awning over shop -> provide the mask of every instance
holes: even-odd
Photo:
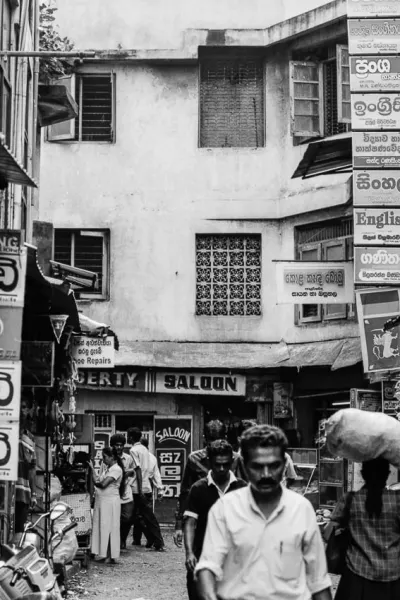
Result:
[[[38,115],[39,125],[42,127],[56,124],[78,117],[79,111],[78,106],[66,86],[60,85],[39,85],[38,110]]]
[[[284,342],[267,344],[233,344],[173,342],[121,342],[120,349],[115,362],[116,366],[129,365],[148,367],[183,369],[206,369],[219,368],[223,369],[286,368],[298,368],[327,366],[334,370],[355,365],[362,361],[360,340],[359,337],[299,344],[288,344]]]
[[[25,169],[16,159],[6,145],[0,143],[0,174],[8,183],[37,188],[37,183],[33,180]]]
[[[297,168],[292,176],[292,179],[300,177],[304,179],[314,177],[319,175],[337,173],[352,173],[352,140],[351,133],[343,133],[310,143]]]

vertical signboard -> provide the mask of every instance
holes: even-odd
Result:
[[[165,489],[165,493],[162,501],[156,503],[156,511],[160,522],[165,523],[169,523],[173,522],[178,500],[180,495],[182,478],[184,469],[188,456],[192,450],[192,417],[188,416],[167,417],[155,416],[154,419],[155,441],[155,454],[157,459],[163,485]]]

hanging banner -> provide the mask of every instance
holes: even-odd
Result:
[[[388,132],[384,131],[379,133],[359,132],[353,132],[352,136],[353,154],[353,165],[355,169],[361,168],[382,169],[400,169],[400,132]],[[376,177],[374,172],[371,177]]]
[[[372,131],[377,130],[389,130],[400,129],[400,94],[386,94],[382,93],[378,94],[359,94],[355,93],[351,95],[352,130]]]
[[[389,56],[385,57],[377,55],[375,56],[370,56],[350,57],[350,90],[353,92],[400,92],[400,56]]]
[[[400,248],[364,247],[354,247],[354,279],[356,284],[380,285],[384,284],[391,285],[400,285]]]
[[[0,362],[0,421],[19,421],[20,415],[21,378],[21,362],[3,361],[5,362]]]
[[[353,202],[354,206],[373,206],[388,207],[400,205],[400,171],[386,170],[378,170],[366,171],[353,171]]]
[[[67,321],[69,317],[68,315],[49,315],[50,320],[52,325],[53,331],[54,334],[58,343],[60,343],[61,337],[65,327]]]
[[[0,481],[17,481],[18,477],[19,440],[19,422],[0,422]]]
[[[176,509],[177,501],[180,495],[182,478],[188,456],[192,450],[192,417],[162,417],[154,416],[155,444],[155,451],[165,492],[162,502],[157,504],[157,513],[161,522],[173,522]]]
[[[400,54],[400,19],[368,19],[356,20],[348,19],[349,54],[353,55],[376,54]]]
[[[400,4],[398,0],[347,0],[347,13],[348,17],[392,17],[400,15]]]
[[[22,249],[20,254],[12,254],[0,252],[0,306],[19,307],[24,307],[24,301],[26,274],[27,258],[26,249]]]
[[[380,246],[400,245],[400,208],[390,209],[386,210],[383,208],[379,209],[375,208],[354,208],[354,245],[382,245]]]
[[[276,263],[277,299],[277,304],[321,304],[350,303],[354,302],[353,264],[349,262],[289,262],[282,261]]]
[[[113,368],[115,365],[115,359],[114,336],[102,337],[72,336],[72,358],[76,361],[78,369],[90,369]]]

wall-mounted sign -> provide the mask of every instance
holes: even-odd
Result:
[[[246,379],[245,375],[231,374],[201,373],[190,373],[180,372],[176,373],[160,372],[156,372],[156,391],[159,393],[177,393],[203,395],[246,396]]]
[[[360,94],[356,93],[351,95],[352,129],[357,130],[371,131],[378,130],[389,130],[400,129],[400,94],[396,93],[385,94],[383,93]]]
[[[350,303],[354,302],[353,268],[351,263],[341,262],[283,262],[276,263],[277,304],[319,304]]]
[[[400,171],[390,170],[372,170],[368,171],[353,171],[353,202],[355,206],[396,206],[400,205]]]
[[[273,382],[273,415],[274,419],[290,419],[293,415],[293,403],[292,399],[293,393],[293,384],[286,382]]]
[[[0,307],[0,360],[9,360],[16,361],[20,360],[21,344],[22,320],[23,316],[23,308],[16,308]]]
[[[381,391],[371,390],[365,390],[352,388],[350,391],[350,407],[371,412],[382,412],[382,396]]]
[[[47,341],[45,342],[23,342],[21,350],[22,368],[22,387],[52,387],[54,380],[54,342]]]
[[[21,245],[22,241],[21,230],[0,230],[0,253],[3,254],[13,255],[17,255],[21,253]]]
[[[348,19],[349,54],[358,55],[373,54],[396,54],[400,53],[400,19],[368,19],[356,20]]]
[[[0,421],[19,421],[20,415],[21,378],[21,362],[3,361],[5,362],[0,362]]]
[[[382,380],[382,389],[383,409],[386,414],[395,415],[400,412],[400,382],[397,378],[392,380]]]
[[[26,275],[27,256],[25,248],[18,254],[0,253],[0,306],[24,307],[24,298]]]
[[[400,208],[393,209],[361,208],[354,208],[354,245],[382,245],[380,246],[400,245]]]
[[[375,133],[363,132],[353,132],[352,136],[353,150],[353,164],[354,168],[390,169],[400,169],[400,132],[388,132],[384,131]]]
[[[17,481],[18,477],[19,438],[19,422],[0,422],[0,481]]]
[[[364,247],[354,247],[354,277],[355,283],[363,284],[376,285],[386,284],[391,285],[400,285],[400,248]]]
[[[110,368],[114,367],[115,357],[114,340],[114,336],[108,336],[104,338],[100,337],[77,336],[73,336],[72,341],[72,355],[76,362],[79,369],[85,368],[92,369]]]
[[[145,370],[141,371],[134,370],[131,368],[116,368],[107,370],[79,370],[79,376],[78,387],[99,388],[125,390],[133,392],[140,391],[150,391],[146,385],[147,373]]]
[[[347,13],[348,17],[392,17],[400,15],[400,4],[398,0],[347,0]]]
[[[354,92],[393,92],[400,91],[400,56],[377,56],[368,56],[350,57],[350,89]]]

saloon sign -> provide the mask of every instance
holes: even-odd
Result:
[[[354,245],[368,245],[395,246],[400,245],[400,208],[391,209],[379,208],[354,208]]]
[[[357,55],[372,54],[400,54],[400,19],[361,19],[363,20],[348,19],[349,54]]]
[[[368,171],[353,171],[353,202],[355,206],[396,206],[400,205],[400,171],[390,170],[384,170]]]
[[[277,304],[318,304],[349,303],[354,302],[354,291],[352,271],[352,264],[344,262],[282,262],[276,264],[277,298]]]
[[[400,169],[400,133],[383,131],[378,133],[360,132],[353,132],[352,136],[353,144],[353,164],[354,168],[391,169]]]
[[[364,56],[362,57],[350,57],[350,89],[354,92],[369,92],[373,91],[380,92],[385,92],[389,91],[393,92],[400,91],[400,56],[390,56],[386,57],[378,56]]]
[[[160,393],[179,393],[201,395],[245,396],[246,392],[246,378],[242,375],[233,375],[209,373],[175,373],[157,372],[156,377],[156,391]]]
[[[387,94],[383,93],[375,94],[360,94],[356,93],[351,95],[352,128],[355,130],[361,130],[365,131],[374,130],[387,130],[400,129],[400,94]]]
[[[392,17],[400,15],[400,4],[398,0],[347,0],[347,11],[348,17]]]
[[[386,284],[391,285],[400,285],[400,248],[362,247],[354,247],[354,275],[355,283],[361,284],[376,285]]]

